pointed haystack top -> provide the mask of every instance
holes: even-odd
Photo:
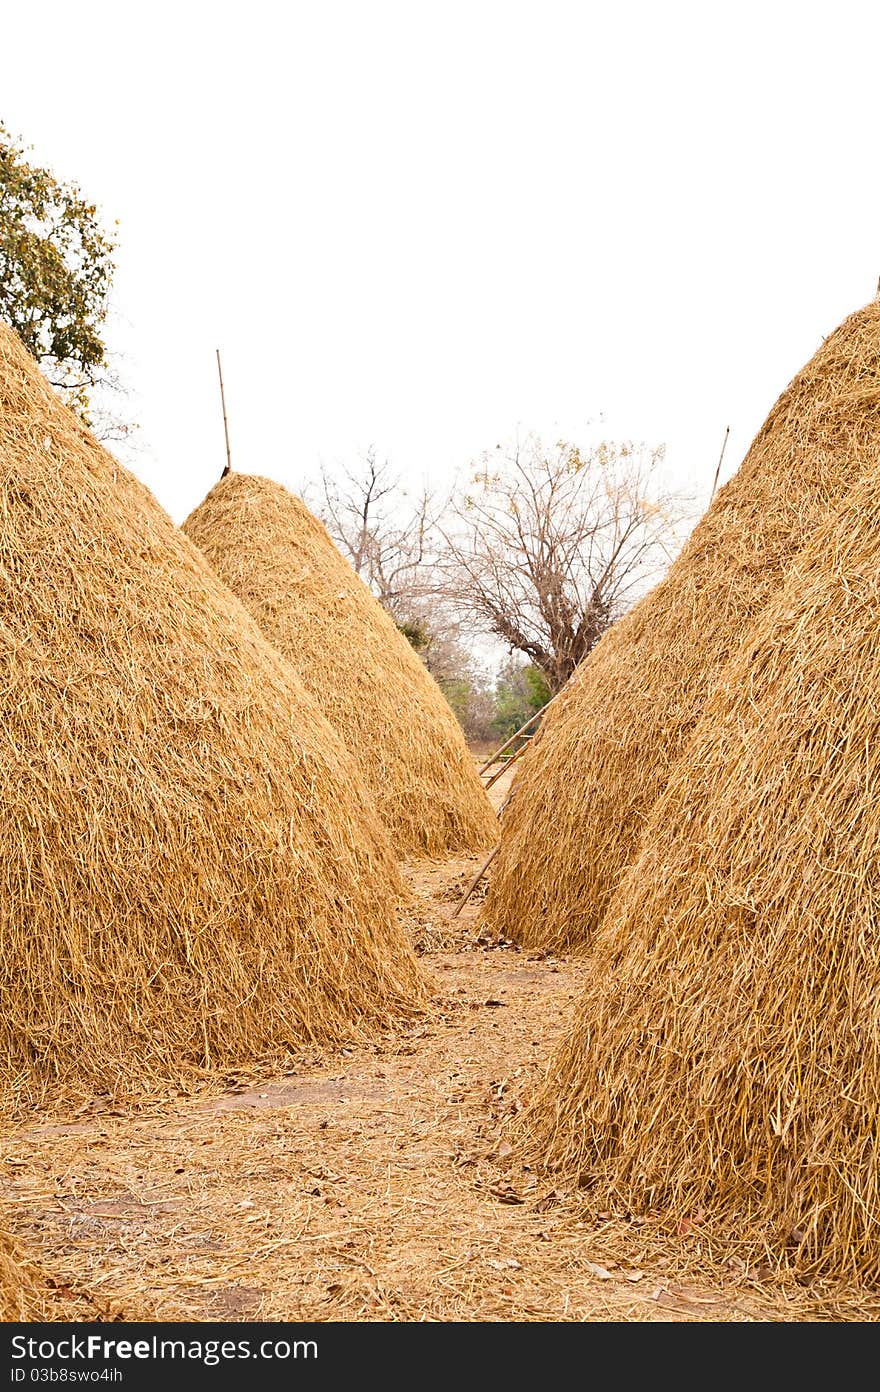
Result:
[[[412,1008],[422,995],[421,977],[395,920],[397,870],[351,761],[293,674],[143,486],[101,449],[55,396],[13,333],[0,325],[0,667],[4,686],[0,768],[0,1093],[115,1091],[186,1078],[199,1066],[227,1067],[313,1039],[330,1040]]]
[[[685,752],[645,826],[641,853],[624,877],[593,944],[587,987],[568,1040],[552,1062],[532,1121],[555,1161],[594,1185],[597,1204],[659,1210],[673,1218],[705,1209],[712,1230],[748,1243],[760,1259],[768,1247],[803,1269],[876,1280],[880,1272],[880,1158],[877,1133],[880,1074],[880,829],[876,768],[880,737],[880,464],[879,455],[839,510],[827,517],[719,681]]]
[[[528,946],[556,949],[583,945],[600,920],[620,876],[636,852],[641,828],[690,734],[722,666],[778,587],[793,556],[811,537],[828,507],[839,501],[864,464],[880,457],[880,302],[852,315],[830,336],[777,402],[735,477],[723,487],[664,581],[608,632],[581,667],[525,757],[502,825],[501,846],[485,906],[487,923]]]
[[[481,848],[497,837],[497,824],[452,711],[403,634],[335,547],[325,528],[294,495],[270,480],[233,473],[222,479],[184,524],[184,530],[257,621],[268,639],[291,663],[355,759],[399,852],[438,855]]]

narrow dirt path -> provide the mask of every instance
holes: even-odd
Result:
[[[541,1192],[530,1174],[505,1167],[504,1119],[518,1107],[524,1081],[532,1079],[577,987],[577,968],[529,963],[510,951],[437,954],[431,964],[443,996],[441,1017],[369,1052],[360,1052],[234,1093],[170,1102],[136,1118],[99,1113],[84,1119],[31,1126],[17,1135],[3,1161],[22,1236],[47,1269],[129,1318],[146,1311],[158,1319],[499,1319],[670,1318],[683,1303],[667,1290],[668,1302],[651,1298],[663,1279],[633,1262],[610,1279],[597,1275],[610,1261],[598,1235],[586,1240],[569,1205]],[[711,1305],[689,1305],[688,1316],[743,1317],[733,1300],[718,1292]]]

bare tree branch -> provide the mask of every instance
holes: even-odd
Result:
[[[438,591],[433,568],[439,534],[438,525],[446,500],[441,500],[425,485],[414,498],[407,492],[386,461],[379,463],[374,447],[369,448],[359,466],[342,470],[340,475],[321,467],[317,511],[344,555],[396,620],[405,620],[424,599]]]
[[[558,691],[612,622],[665,567],[685,515],[685,499],[657,489],[657,473],[663,449],[605,442],[587,453],[563,441],[548,451],[535,436],[526,438],[505,455],[485,457],[469,491],[456,498],[441,528],[443,592],[461,619],[525,654],[545,675],[553,691]]]

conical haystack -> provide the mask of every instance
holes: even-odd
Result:
[[[625,875],[593,944],[587,990],[577,1008],[575,1029],[554,1060],[530,1119],[552,1161],[596,1186],[596,1199],[640,1212],[652,1206],[674,1221],[704,1215],[709,1228],[830,1275],[880,1276],[880,827],[877,760],[880,749],[880,455],[872,470],[822,526],[789,571],[788,581],[726,669],[646,826],[640,855]]]
[[[423,996],[420,973],[394,917],[398,875],[384,832],[371,812],[356,770],[307,693],[196,551],[142,486],[97,445],[54,395],[11,330],[0,328],[0,663],[3,685],[3,734],[0,763],[0,1097],[133,1089],[190,1077],[196,1067],[224,1068],[313,1039],[334,1040],[359,1025],[380,1026],[395,1012],[409,1012]]]
[[[643,823],[694,727],[721,668],[781,583],[790,560],[813,534],[826,509],[840,500],[864,463],[880,457],[880,303],[874,303],[852,316],[830,336],[776,404],[735,477],[720,492],[663,582],[605,635],[548,716],[545,727],[526,755],[502,824],[501,847],[484,909],[486,924],[528,946],[557,950],[581,947],[596,928],[622,872],[636,853]]]
[[[268,479],[231,473],[222,479],[184,524],[184,530],[259,624],[269,641],[289,660],[356,761],[399,854],[441,855],[479,849],[497,839],[497,823],[452,710],[404,636],[339,552],[324,527],[296,496]]]

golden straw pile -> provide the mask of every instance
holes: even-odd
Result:
[[[399,854],[443,855],[486,848],[497,836],[497,823],[451,708],[402,633],[336,548],[324,527],[295,496],[271,480],[232,473],[222,479],[183,525],[188,536],[202,551],[218,575],[241,600],[271,643],[289,660],[356,762]]]
[[[585,991],[571,1036],[554,1057],[530,1118],[546,1158],[594,1187],[595,1201],[638,1212],[657,1207],[673,1221],[705,1215],[709,1228],[805,1270],[875,1280],[880,1276],[880,858],[880,455],[875,455],[841,507],[823,521],[706,702],[691,740],[647,822],[640,855],[625,875],[593,944]]]
[[[880,303],[875,302],[846,320],[826,341],[777,402],[735,477],[721,490],[666,579],[605,635],[547,718],[545,727],[526,755],[502,824],[502,843],[484,911],[487,924],[531,947],[558,949],[582,946],[598,925],[622,873],[636,854],[643,826],[705,706],[720,671],[781,583],[792,557],[813,536],[826,510],[838,502],[863,468],[880,458]]]
[[[39,1321],[50,1317],[47,1308],[47,1293],[42,1284],[40,1273],[22,1258],[17,1246],[5,1231],[0,1230],[0,1322]]]
[[[396,920],[399,873],[355,767],[295,676],[147,491],[99,446],[54,395],[12,331],[0,325],[0,651],[4,713],[0,781],[0,1097],[5,1107],[44,1096],[110,1094],[191,1079],[196,1070],[227,1068],[313,1040],[334,1040],[415,1011],[425,998],[421,975]]]

